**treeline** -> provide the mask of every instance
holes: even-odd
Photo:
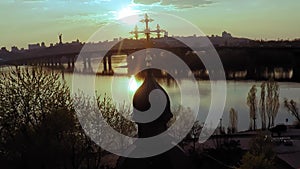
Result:
[[[260,86],[260,96],[258,101],[256,94],[257,94],[257,89],[256,85],[253,85],[250,89],[248,93],[247,100],[247,104],[249,108],[249,115],[250,119],[249,130],[255,130],[257,129],[257,125],[258,113],[261,121],[261,129],[263,130],[270,129],[275,126],[275,120],[277,116],[279,109],[280,105],[279,94],[279,86],[277,82],[272,80],[270,80],[266,82],[262,82]],[[295,101],[291,99],[291,100],[285,98],[283,102],[284,107],[286,108],[287,112],[291,113],[296,119],[296,127],[299,127],[300,123],[300,115]]]
[[[44,70],[41,68],[15,68],[6,73],[1,73],[0,90],[0,160],[1,168],[44,169],[60,168],[69,169],[77,169],[81,168],[94,169],[101,167],[101,159],[108,153],[100,147],[95,144],[84,132],[77,118],[73,105],[85,109],[90,108],[92,104],[97,105],[103,116],[108,122],[112,126],[123,133],[129,135],[133,134],[136,130],[135,125],[131,122],[123,118],[118,111],[126,111],[125,109],[121,110],[116,107],[106,96],[94,98],[87,98],[82,94],[78,94],[77,97],[71,97],[69,88],[61,80],[58,74]]]

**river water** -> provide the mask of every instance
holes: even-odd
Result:
[[[98,94],[104,95],[105,94],[113,99],[114,102],[119,105],[125,104],[131,104],[132,98],[136,87],[143,82],[140,80],[135,80],[131,77],[127,76],[105,76],[77,75],[77,80],[73,82],[73,74],[64,74],[64,78],[69,86],[74,92],[78,91],[78,86],[82,89],[87,87],[89,83],[95,83],[95,89],[86,89],[92,92],[96,90]],[[227,128],[229,121],[229,111],[231,107],[238,111],[238,130],[241,131],[249,129],[249,109],[246,103],[247,94],[252,85],[257,85],[257,99],[259,102],[260,94],[260,88],[261,82],[247,81],[226,81],[227,89],[226,102],[223,114],[222,121],[223,126]],[[284,82],[279,82],[280,92],[280,107],[275,123],[278,124],[282,123],[285,124],[291,124],[296,120],[293,116],[289,114],[283,104],[284,98],[292,99],[298,103],[300,103],[300,83]],[[192,84],[192,82],[188,80],[180,80],[177,85],[175,82],[170,82],[166,80],[159,80],[159,82],[167,92],[171,100],[171,105],[174,109],[181,104],[181,98],[188,99],[188,102],[193,103],[198,96],[191,92],[188,92],[181,95],[179,86],[186,88],[189,88]],[[208,113],[210,105],[215,106],[213,102],[211,102],[211,82],[206,80],[207,81],[199,80],[197,86],[198,84],[200,95],[200,108],[198,114],[198,118],[200,122],[204,122]],[[259,112],[257,112],[257,127],[260,128],[260,121]],[[76,84],[77,89],[73,88],[74,84]],[[215,81],[214,83],[219,83],[221,82]]]

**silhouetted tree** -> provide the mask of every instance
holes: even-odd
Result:
[[[266,105],[266,110],[268,118],[268,128],[272,127],[274,126],[274,122],[276,117],[278,113],[279,107],[279,87],[277,83],[277,82],[270,80],[267,83],[267,90]]]
[[[261,127],[263,131],[264,130],[266,129],[266,119],[267,121],[266,117],[267,119],[266,114],[266,103],[265,99],[266,95],[266,83],[264,82],[262,82],[261,87],[261,95],[259,105],[259,110],[261,118],[261,123],[262,123]]]
[[[1,130],[0,135],[0,152],[4,162],[11,167],[36,168],[55,168],[62,165],[67,157],[63,155],[68,152],[61,143],[67,137],[68,133],[73,133],[75,124],[74,117],[72,114],[71,101],[68,87],[63,83],[61,83],[59,75],[45,71],[40,68],[16,68],[2,74],[2,78],[0,82],[0,126]]]
[[[228,133],[233,133],[237,132],[238,119],[238,115],[237,111],[233,108],[231,108],[229,112],[230,127],[229,128],[230,132]]]
[[[260,134],[251,140],[250,144],[250,148],[248,152],[244,155],[241,161],[241,166],[236,169],[270,169],[274,168],[274,160],[276,155],[274,151],[273,150],[273,145],[270,137]]]
[[[196,151],[196,145],[198,142],[201,131],[203,126],[201,125],[199,121],[196,121],[191,129],[191,130],[188,135],[188,138],[189,136],[192,140],[193,144],[193,153],[197,152]]]
[[[114,149],[119,150],[127,146],[123,144],[123,140],[115,140],[113,133],[108,133],[108,126],[119,132],[125,135],[132,137],[136,135],[137,131],[136,127],[134,122],[127,120],[125,117],[129,118],[130,113],[130,109],[125,105],[120,106],[118,111],[116,104],[113,103],[111,99],[105,95],[103,97],[97,93],[95,97],[91,97],[82,92],[78,92],[74,98],[74,106],[77,112],[77,116],[80,118],[80,122],[87,134],[93,137],[93,140],[96,140],[104,144],[110,145],[112,142],[116,143]],[[100,123],[100,116],[102,116],[105,121],[108,125]]]
[[[292,114],[297,120],[298,126],[300,126],[300,115],[299,111],[297,107],[297,103],[293,100],[291,98],[290,102],[288,99],[285,99],[284,102],[284,106],[287,108],[288,112]]]
[[[178,139],[182,138],[181,132],[183,131],[181,130],[191,130],[187,128],[187,124],[195,123],[194,122],[193,115],[194,117],[193,112],[190,108],[186,108],[182,106],[177,106],[179,107],[173,107],[172,110],[173,117],[170,120],[167,125],[168,125],[168,127],[172,126],[174,122],[176,122],[180,118],[182,119],[181,123],[178,123],[178,125],[176,125],[172,133],[170,134],[174,137]],[[187,138],[191,135],[189,134],[188,134]]]
[[[196,119],[193,119],[194,114],[192,110],[190,108],[186,108],[182,106],[177,106],[179,107],[172,108],[172,112],[173,116],[169,122],[168,123],[168,127],[170,127],[171,126],[176,130],[172,130],[171,136],[175,138],[176,139],[183,139],[179,144],[183,147],[186,145],[190,145],[191,149],[192,147],[191,153],[195,153],[197,148],[197,144],[200,136],[200,134],[202,131],[203,127],[200,122],[201,121],[193,121]],[[189,131],[187,135],[183,138],[182,134],[182,130]],[[182,121],[175,126],[173,126],[173,122],[179,122],[177,121],[180,117]],[[191,129],[187,128],[188,124],[192,124],[193,122],[193,125]]]
[[[39,168],[50,169],[54,168],[75,169],[83,168],[92,169],[99,168],[102,156],[108,153],[98,146],[86,135],[77,119],[77,116],[73,108],[73,103],[77,103],[83,101],[80,105],[85,109],[90,110],[100,110],[108,123],[120,132],[129,134],[134,133],[132,123],[125,122],[122,115],[129,114],[127,109],[121,110],[124,111],[120,116],[120,110],[116,110],[116,105],[112,103],[108,97],[100,97],[98,94],[93,107],[91,105],[92,103],[84,99],[85,95],[81,95],[72,99],[68,88],[57,73],[49,72],[40,68],[32,67],[34,68],[18,68],[12,69],[5,73],[2,73],[2,78],[0,82],[0,159],[1,167],[8,168],[28,168],[32,169]],[[112,139],[109,141],[116,141]]]
[[[257,90],[255,85],[253,85],[248,93],[247,101],[247,105],[249,106],[250,124],[249,129],[252,130],[256,130],[256,126],[257,112],[257,103],[256,94]]]

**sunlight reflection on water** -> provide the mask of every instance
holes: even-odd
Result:
[[[224,126],[228,126],[229,116],[229,111],[231,107],[236,109],[238,112],[238,126],[239,130],[244,130],[248,129],[249,125],[249,110],[246,101],[247,94],[251,86],[255,84],[255,85],[260,86],[260,82],[248,81],[227,81],[227,97],[226,104],[222,118]],[[130,87],[129,85],[132,78],[128,76],[97,76],[95,84],[96,88],[98,94],[104,95],[105,94],[113,98],[114,102],[118,104],[123,104],[125,100],[127,104],[131,104],[131,100],[134,93],[129,91]],[[293,99],[300,104],[300,99],[299,95],[300,91],[300,84],[296,83],[288,82],[279,82],[280,90],[280,106],[278,114],[276,119],[276,123],[285,123],[286,119],[288,119],[288,124],[292,124],[294,120],[293,116],[291,116],[283,106],[283,102],[284,98]],[[198,115],[198,119],[202,122],[204,122],[211,103],[211,86],[209,81],[198,81],[199,88],[201,100],[200,105],[200,109]],[[173,83],[168,83],[163,80],[159,80],[159,82],[162,86],[168,93],[170,98],[172,107],[176,107],[180,105],[181,96],[180,91],[177,85]],[[92,77],[88,75],[81,75],[82,80],[80,85],[84,86],[89,80]],[[180,85],[188,89],[191,84],[191,82],[187,80],[180,80]],[[72,75],[70,74],[65,74],[65,79],[67,83],[71,89]],[[195,97],[191,91],[186,93],[189,102],[194,102],[196,95]],[[143,82],[139,80],[139,84],[134,84],[134,89]],[[260,94],[260,88],[258,86],[257,98]],[[260,122],[258,118],[258,127],[260,126]],[[259,112],[257,113],[258,117],[259,117]],[[219,83],[217,82],[211,82],[214,83]]]

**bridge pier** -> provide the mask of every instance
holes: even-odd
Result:
[[[93,69],[91,63],[91,58],[89,57],[87,58],[88,66],[88,70],[91,74],[93,71]]]
[[[52,66],[50,67],[54,66],[54,62],[52,57],[50,60],[50,65],[48,66]]]
[[[103,59],[103,72],[102,73],[108,72],[107,71],[107,60],[105,56]]]
[[[56,62],[55,66],[61,66],[61,62],[60,57],[56,57],[55,60],[55,64]]]
[[[77,56],[66,56],[67,67],[66,70],[68,72],[72,72],[76,71],[75,68],[75,57]]]
[[[250,66],[249,68],[248,66],[246,77],[247,80],[252,79],[250,80],[255,80],[256,78],[256,71],[254,67]]]
[[[46,60],[48,59],[43,59],[43,66],[47,66],[48,61]]]
[[[35,66],[37,65],[37,60],[33,60],[32,65]]]
[[[293,69],[293,71],[292,80],[296,82],[300,82],[300,67],[299,66],[295,66]]]
[[[54,66],[56,67],[58,65],[57,58],[54,58]]]
[[[57,58],[59,67],[62,67],[62,63],[61,58],[62,57]]]
[[[56,65],[56,59],[54,57],[52,60],[52,66],[55,67]]]
[[[86,58],[83,58],[83,68],[82,72],[86,72],[87,68],[86,62]]]
[[[51,60],[49,59],[47,59],[46,64],[46,66],[50,66],[50,64]]]
[[[83,69],[83,73],[92,73],[93,71],[91,63],[91,61],[90,57],[85,57],[84,59],[83,57],[83,62],[84,68]]]
[[[293,52],[294,56],[292,60],[292,76],[291,80],[295,82],[300,82],[300,61],[299,57],[296,57],[300,55],[300,50],[296,51]]]
[[[67,60],[68,64],[67,62],[68,66],[67,69],[71,69],[71,60],[68,56],[68,62]]]
[[[75,58],[72,58],[72,62],[71,63],[73,69],[75,66]]]
[[[109,56],[108,59],[109,73],[109,74],[113,74],[112,63],[111,58],[112,60],[112,56]]]
[[[112,68],[112,64],[111,57],[113,56],[104,56],[103,61],[103,69],[102,74],[105,75],[113,75],[114,73],[114,72]],[[108,70],[107,67],[107,63],[108,65]]]

